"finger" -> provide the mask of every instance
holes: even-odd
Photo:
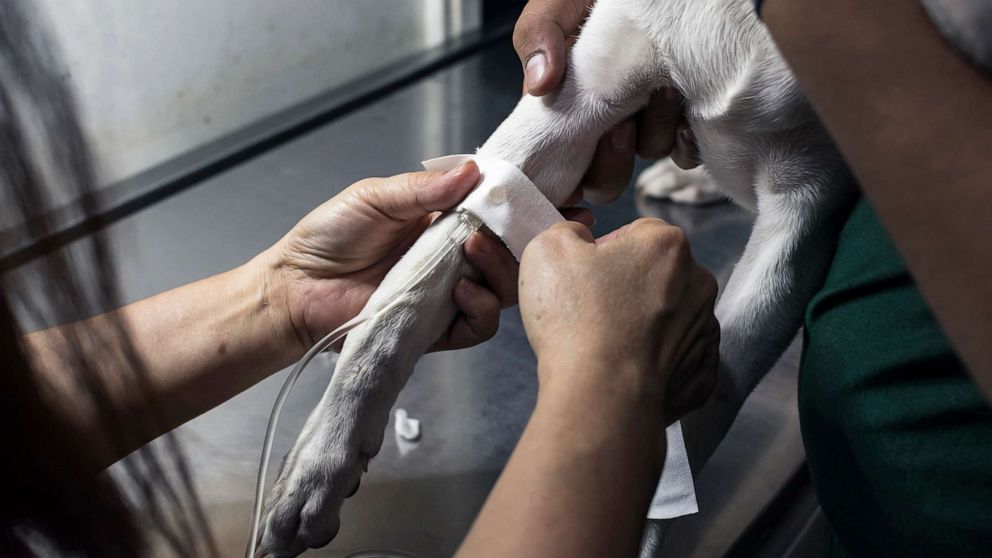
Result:
[[[519,271],[519,265],[514,257],[502,243],[482,233],[474,233],[464,245],[464,253],[471,264],[482,273],[486,284],[498,298],[501,309],[515,305],[518,299],[517,286],[517,279]]]
[[[456,285],[452,296],[462,313],[456,319],[443,342],[437,346],[444,350],[450,350],[470,347],[489,339],[497,332],[499,324],[500,305],[499,301],[495,295],[481,286],[463,277]]]
[[[666,87],[652,94],[649,104],[637,115],[637,135],[636,144],[637,154],[644,158],[654,160],[664,158],[672,152],[676,142],[676,131],[682,115],[682,96],[676,89]]]
[[[580,223],[590,228],[594,226],[596,222],[594,214],[589,210],[585,208],[573,208],[575,207],[562,210],[563,215],[567,220]]]
[[[671,156],[676,165],[685,170],[690,170],[699,166],[701,163],[694,133],[685,120],[683,118],[678,125],[675,140],[675,145]]]
[[[617,199],[627,187],[632,176],[635,160],[635,146],[636,126],[632,119],[627,119],[609,132],[600,140],[593,160],[581,184],[586,199],[595,204],[607,204]]]
[[[558,86],[564,74],[567,63],[566,41],[577,31],[579,25],[584,19],[589,2],[578,2],[574,0],[531,0],[524,9],[514,28],[513,43],[525,71],[525,90],[532,95],[541,96],[548,94]]]
[[[455,206],[465,198],[479,182],[480,172],[476,164],[470,161],[446,173],[428,172],[407,173],[389,178],[359,182],[357,195],[374,210],[393,220],[405,222],[415,219],[436,211],[444,211]]]

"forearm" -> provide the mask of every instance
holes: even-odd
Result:
[[[192,283],[69,327],[95,331],[103,339],[114,339],[110,333],[114,319],[122,324],[141,363],[147,389],[135,389],[134,371],[121,369],[126,366],[119,357],[107,358],[116,348],[82,345],[88,361],[95,363],[100,382],[106,386],[117,428],[130,428],[134,431],[124,433],[128,447],[119,447],[102,438],[106,433],[98,410],[79,403],[84,400],[70,369],[60,359],[63,330],[55,328],[30,334],[24,340],[34,356],[34,365],[56,392],[60,408],[105,457],[102,461],[107,465],[137,447],[216,406],[297,359],[302,348],[289,323],[279,289],[274,289],[264,253],[253,261],[231,271]],[[152,420],[149,402],[155,402],[159,420]]]
[[[460,550],[460,556],[633,556],[637,553],[647,511],[666,454],[662,406],[642,389],[620,381],[600,386],[582,385],[584,375],[571,367],[553,375],[567,379],[571,385],[542,388],[535,411],[507,466]]]
[[[916,0],[866,2],[859,0],[765,0],[762,17],[819,115],[843,153],[950,340],[987,396],[992,397],[992,353],[986,346],[992,332],[992,245],[986,233],[992,212],[992,166],[988,159],[992,146],[992,81],[968,64],[944,41]]]

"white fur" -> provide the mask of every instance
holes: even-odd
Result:
[[[707,171],[701,166],[691,170],[684,170],[680,168],[670,159],[665,159],[654,164],[642,172],[636,179],[636,188],[642,194],[655,199],[663,199],[686,205],[704,205],[714,203],[726,199]]]
[[[571,65],[561,90],[544,98],[526,97],[479,151],[517,164],[554,203],[562,204],[582,176],[603,133],[642,107],[654,89],[670,84],[683,93],[704,164],[725,195],[756,214],[755,230],[716,310],[723,329],[720,385],[705,409],[687,418],[685,426],[690,457],[696,472],[723,438],[744,400],[798,330],[805,305],[821,282],[832,251],[832,218],[848,197],[848,180],[844,166],[753,12],[750,0],[598,0],[571,55]],[[458,248],[450,247],[444,237],[454,217],[441,218],[396,266],[374,295],[369,304],[383,304],[418,264],[440,250],[448,250],[444,265],[420,285],[413,301],[348,335],[334,378],[287,459],[269,500],[261,550],[279,556],[290,556],[327,542],[337,532],[339,507],[358,482],[364,465],[379,449],[391,407],[419,357],[449,324],[457,312],[449,296],[455,280],[470,271]]]
[[[922,0],[923,6],[942,33],[962,54],[987,71],[992,71],[992,3],[988,0]]]

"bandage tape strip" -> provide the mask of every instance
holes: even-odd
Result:
[[[482,177],[478,186],[469,194],[456,211],[467,211],[477,218],[505,243],[519,261],[527,244],[542,232],[564,219],[560,213],[521,170],[514,165],[500,159],[478,155],[453,155],[425,161],[422,166],[429,171],[448,172],[469,161],[476,161]],[[698,512],[693,480],[680,422],[676,422],[666,430],[667,450],[664,468],[648,514],[648,519],[669,519]]]
[[[496,158],[476,155],[452,155],[427,161],[422,164],[429,171],[444,172],[452,170],[469,161],[475,161],[481,173],[481,182],[458,207],[457,211],[467,211],[477,218],[502,240],[519,262],[527,244],[539,234],[564,219],[560,213],[536,187],[525,174],[512,164]]]

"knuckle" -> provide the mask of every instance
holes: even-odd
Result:
[[[379,184],[383,179],[379,177],[368,177],[360,180],[354,183],[354,188],[361,190],[372,188]]]
[[[688,249],[689,245],[688,237],[682,228],[671,226],[666,232],[671,242],[680,249]]]
[[[645,236],[647,241],[653,245],[661,248],[663,252],[676,257],[681,262],[683,258],[689,254],[689,245],[687,237],[683,230],[659,219],[641,219],[633,224],[638,233]]]
[[[575,236],[576,233],[579,233],[585,230],[584,225],[571,221],[563,221],[552,226],[549,230],[551,237],[558,240],[564,240]]]
[[[655,218],[639,218],[630,225],[632,230],[636,230],[643,234],[655,234],[660,233],[671,226],[663,220]]]
[[[654,241],[663,246],[669,252],[679,257],[682,257],[689,254],[689,244],[687,236],[683,229],[669,224],[657,219],[652,225],[651,232]]]

